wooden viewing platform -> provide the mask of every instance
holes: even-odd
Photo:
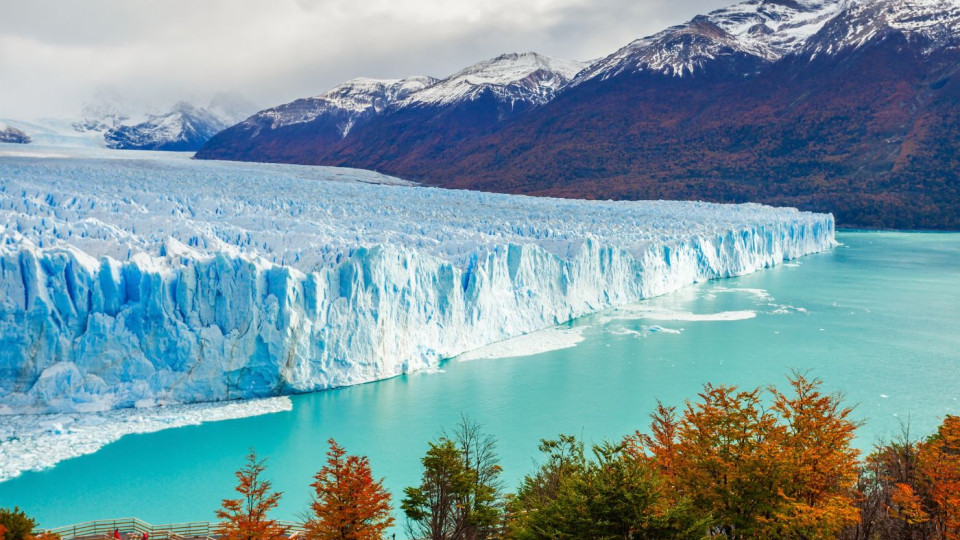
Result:
[[[114,530],[119,530],[122,540],[139,540],[143,533],[147,533],[150,540],[175,540],[212,539],[216,537],[215,533],[218,523],[196,522],[156,525],[152,525],[142,520],[135,518],[120,518],[115,519],[91,521],[39,531],[58,535],[65,540],[75,539],[80,540],[113,540],[112,534]],[[303,524],[284,521],[277,521],[280,525],[287,528],[290,538],[294,538],[304,531]]]

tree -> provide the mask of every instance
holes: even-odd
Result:
[[[772,409],[785,429],[777,432],[783,438],[769,442],[779,444],[780,450],[775,459],[781,462],[784,475],[777,488],[783,499],[783,506],[777,510],[768,530],[785,538],[790,536],[804,538],[836,537],[844,528],[859,521],[859,513],[853,501],[854,488],[857,478],[859,451],[851,446],[858,423],[851,420],[852,408],[843,406],[840,396],[823,394],[818,388],[823,384],[819,379],[809,379],[795,372],[789,380],[793,395],[782,394],[773,386],[768,390],[775,400]]]
[[[688,402],[681,417],[674,409],[660,405],[655,413],[650,435],[637,434],[637,445],[648,453],[674,492],[691,500],[695,509],[714,518],[713,534],[731,538],[812,538],[835,537],[846,527],[857,522],[859,515],[854,499],[857,476],[857,451],[850,446],[857,423],[850,419],[851,409],[841,405],[841,396],[820,393],[821,381],[795,373],[789,380],[793,392],[787,396],[772,387],[768,390],[774,405],[765,408],[761,388],[743,391],[731,386],[706,385],[697,403]]]
[[[12,509],[0,508],[0,525],[4,530],[3,536],[4,540],[30,540],[32,537],[32,532],[37,525],[36,521],[28,516],[25,512],[16,507]]]
[[[7,531],[7,530],[1,523],[0,526],[0,540],[5,540],[5,535]]]
[[[270,482],[261,478],[266,468],[264,460],[259,460],[252,449],[246,459],[246,465],[235,473],[239,483],[235,490],[243,496],[238,499],[223,499],[222,508],[216,511],[216,517],[221,520],[215,533],[223,540],[278,540],[284,537],[286,529],[267,517],[270,510],[276,508],[282,495],[280,492],[272,492]]]
[[[406,487],[401,507],[408,519],[408,528],[411,535],[417,538],[428,538],[432,540],[459,540],[464,538],[466,522],[459,517],[458,505],[476,482],[476,473],[465,465],[462,453],[453,441],[442,436],[438,441],[429,443],[429,449],[421,461],[424,468],[420,487]]]
[[[315,480],[311,485],[316,494],[311,505],[312,518],[305,523],[306,537],[310,540],[371,540],[383,538],[385,531],[394,523],[390,513],[390,494],[383,486],[383,480],[373,481],[368,458],[349,455],[333,438],[328,440],[327,464],[314,476]]]
[[[509,537],[524,540],[560,538],[615,539],[667,538],[701,538],[706,534],[709,520],[694,515],[687,500],[674,501],[667,496],[666,484],[646,457],[639,453],[626,441],[617,445],[607,442],[594,446],[592,460],[583,455],[583,445],[574,437],[561,435],[559,440],[542,440],[540,447],[548,458],[537,473],[524,479],[515,499],[510,504],[511,514],[508,530]]]
[[[929,516],[941,537],[948,540],[960,540],[960,416],[947,416],[935,435],[922,444],[918,453],[918,467],[920,474],[920,487],[928,498]]]
[[[462,495],[457,505],[457,520],[463,523],[463,537],[470,540],[482,540],[497,535],[501,528],[503,513],[503,486],[500,476],[502,471],[496,451],[496,440],[488,434],[484,433],[480,424],[463,415],[451,438],[456,443],[466,467],[471,471],[472,483]]]
[[[498,536],[502,531],[504,500],[502,483],[500,479],[501,469],[496,452],[496,440],[484,432],[479,424],[463,416],[451,435],[443,434],[436,443],[430,443],[430,448],[423,460],[424,471],[420,487],[406,487],[402,507],[407,517],[410,533],[417,537],[427,536],[432,539],[481,540]]]

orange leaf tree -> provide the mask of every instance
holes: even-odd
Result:
[[[252,449],[246,459],[246,465],[235,473],[239,483],[235,490],[243,496],[238,499],[223,499],[222,508],[216,511],[217,518],[221,520],[215,533],[222,540],[277,540],[284,537],[286,529],[267,517],[268,512],[276,507],[281,497],[281,493],[271,491],[271,483],[262,478],[265,468],[265,460],[259,460]]]
[[[784,474],[777,488],[785,504],[776,513],[772,528],[783,537],[788,534],[809,538],[836,536],[844,527],[858,522],[859,516],[853,497],[857,480],[859,452],[851,446],[858,423],[851,420],[852,408],[842,406],[840,396],[823,394],[820,390],[821,381],[808,379],[799,372],[790,377],[791,395],[784,394],[771,386],[770,391],[774,398],[773,410],[785,429],[779,433],[782,439],[770,441],[780,447],[775,456]]]
[[[788,396],[771,387],[772,406],[766,407],[762,390],[743,391],[731,386],[705,386],[696,403],[688,402],[681,416],[673,408],[660,405],[654,414],[651,435],[636,435],[637,444],[645,449],[677,496],[687,497],[701,513],[713,518],[712,534],[732,538],[819,538],[835,536],[846,526],[857,521],[859,515],[853,499],[857,473],[857,451],[850,446],[857,424],[850,419],[851,410],[841,406],[839,397],[820,393],[820,380],[809,380],[798,373],[789,378],[793,392]]]
[[[932,519],[942,537],[949,540],[960,540],[960,416],[947,416],[935,435],[920,445],[918,456],[918,465],[921,475],[922,489],[926,492],[932,507],[930,513]]]
[[[390,513],[390,494],[383,486],[383,480],[373,481],[368,458],[349,455],[332,437],[328,442],[330,446],[327,456],[327,463],[315,476],[315,481],[311,485],[315,491],[315,497],[311,505],[312,516],[306,523],[306,537],[311,540],[371,540],[383,538],[385,531],[394,523]]]

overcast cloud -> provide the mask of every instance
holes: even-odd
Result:
[[[130,102],[163,109],[181,98],[202,103],[219,91],[235,92],[264,107],[323,92],[341,82],[359,76],[391,78],[422,74],[443,77],[467,65],[507,52],[534,51],[554,56],[586,60],[605,56],[628,42],[732,2],[728,0],[83,0],[0,0],[0,117],[28,119],[45,116],[74,116],[99,88],[111,89]]]

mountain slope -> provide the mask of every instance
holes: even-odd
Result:
[[[73,123],[73,128],[78,132],[93,135],[102,134],[103,142],[108,148],[121,149],[186,151],[197,150],[212,136],[223,129],[240,121],[256,111],[257,107],[239,96],[223,93],[215,95],[207,106],[199,106],[183,101],[177,103],[168,111],[158,114],[143,113],[143,107],[133,107],[115,92],[102,91],[83,107],[80,120]]]
[[[198,158],[309,163],[327,162],[337,155],[347,155],[362,148],[375,148],[386,156],[408,155],[411,147],[428,153],[437,151],[432,145],[450,143],[485,132],[506,119],[546,103],[585,66],[581,63],[547,57],[533,53],[504,55],[472,66],[442,80],[425,77],[416,77],[394,81],[358,79],[337,87],[323,95],[294,102],[264,111],[216,136],[197,153]]]
[[[146,121],[133,125],[121,125],[107,130],[104,134],[107,147],[118,149],[157,150],[174,151],[189,151],[198,149],[211,137],[226,127],[225,123],[205,109],[198,108],[186,102],[180,102],[175,105],[169,114],[152,116]]]
[[[0,121],[0,143],[28,144],[32,141],[31,137],[24,131],[16,127],[7,125]]]
[[[606,79],[627,73],[654,72],[670,76],[691,76],[718,71],[739,74],[734,68],[741,67],[743,74],[763,63],[775,61],[799,48],[841,9],[840,0],[750,0],[697,17],[687,23],[669,28],[652,36],[637,40],[611,55],[596,62],[578,76],[574,84],[597,78]]]
[[[201,151],[197,157],[265,161],[295,161],[299,149],[289,148],[288,141],[303,141],[315,146],[334,145],[344,138],[356,125],[366,122],[399,100],[436,82],[431,77],[413,77],[399,80],[384,80],[361,78],[346,82],[321,95],[296,101],[259,112],[244,121],[225,130],[212,139]]]

